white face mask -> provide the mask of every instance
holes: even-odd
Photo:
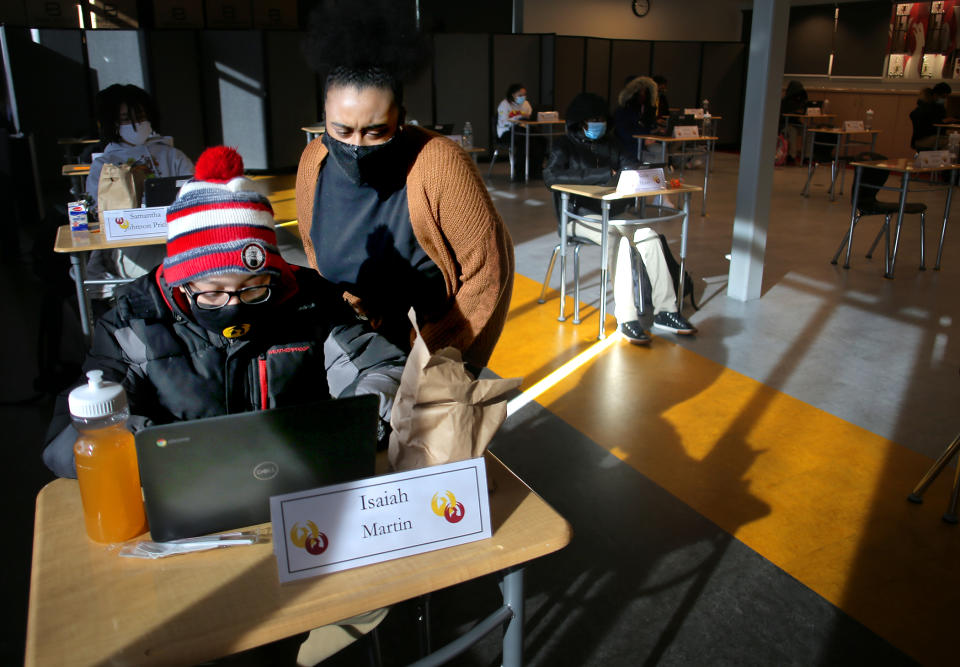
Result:
[[[122,140],[130,144],[137,145],[141,145],[145,143],[147,139],[152,133],[152,127],[149,121],[138,122],[135,129],[132,123],[127,123],[119,125],[118,133]]]

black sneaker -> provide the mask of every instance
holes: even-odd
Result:
[[[681,335],[688,335],[696,333],[697,329],[691,324],[678,312],[660,312],[655,315],[654,320],[653,327],[675,333]]]
[[[648,345],[651,339],[647,332],[644,330],[639,320],[634,320],[620,324],[619,328],[624,337],[633,344],[638,345]]]

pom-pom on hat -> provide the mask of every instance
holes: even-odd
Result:
[[[168,284],[176,286],[222,274],[279,274],[283,263],[278,250],[271,204],[251,180],[243,177],[243,159],[235,149],[223,145],[206,149],[196,162],[194,178],[182,186],[175,202],[167,208],[168,237],[166,257],[163,262],[164,276]]]

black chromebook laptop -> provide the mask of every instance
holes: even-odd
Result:
[[[192,178],[189,174],[180,176],[166,177],[157,177],[147,178],[144,182],[144,192],[145,204],[149,207],[168,206],[174,202],[181,186]]]
[[[372,476],[374,472],[378,418],[378,398],[368,395],[291,407],[243,413],[144,428],[135,435],[142,488],[151,535],[158,542],[234,529],[270,521],[269,498],[273,495],[289,493]]]

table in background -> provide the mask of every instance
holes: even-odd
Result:
[[[69,163],[74,162],[76,157],[73,153],[74,147],[81,147],[81,152],[83,147],[95,144],[100,143],[101,139],[91,138],[61,138],[57,140],[57,144],[64,147],[64,162]]]
[[[941,133],[941,130],[947,130],[949,135],[949,130],[960,132],[960,124],[954,123],[938,123],[940,124],[933,124],[936,129],[936,136],[934,150],[939,150],[939,145]]]
[[[875,129],[853,130],[846,130],[838,128],[816,128],[810,131],[811,135],[810,148],[811,148],[807,180],[801,193],[803,197],[809,195],[809,187],[812,177],[815,163],[814,146],[818,145],[835,147],[831,170],[830,200],[835,201],[835,190],[837,174],[842,173],[840,190],[842,195],[843,186],[845,182],[845,172],[840,172],[840,163],[845,157],[843,151],[853,145],[868,145],[868,142],[849,140],[852,135],[870,134],[869,146],[872,153],[875,149],[876,139],[880,131]],[[816,137],[821,134],[835,136],[834,142],[817,142]]]
[[[88,280],[86,276],[86,267],[90,252],[97,250],[112,250],[138,246],[163,245],[167,242],[165,237],[155,237],[143,239],[127,239],[120,241],[109,241],[99,229],[99,223],[91,223],[97,231],[73,232],[68,224],[58,227],[53,252],[68,254],[72,267],[82,332],[89,343],[92,333],[92,311],[89,298],[86,292],[86,285],[116,285],[131,282],[134,278],[124,278],[93,280]],[[283,226],[287,222],[296,220],[295,191],[295,173],[272,176],[251,176],[252,180],[265,181],[268,198],[274,211],[274,218],[278,226]],[[90,165],[74,165],[81,167]]]
[[[89,173],[91,164],[62,164],[61,171],[61,175],[71,178],[72,184],[72,188],[78,196],[85,191],[84,179]]]
[[[781,114],[784,119],[785,125],[790,124],[802,125],[802,135],[800,164],[802,164],[807,154],[806,150],[808,129],[810,122],[814,120],[818,120],[827,121],[828,124],[832,125],[837,116],[836,114],[829,114],[811,115],[795,113],[785,113]]]
[[[301,130],[305,132],[307,145],[310,143],[316,138],[325,133],[325,125],[322,123],[315,123],[317,124],[306,125],[301,127]]]
[[[682,217],[680,260],[680,276],[684,275],[689,215],[689,201],[691,193],[701,191],[697,186],[682,185],[677,188],[670,188],[632,193],[618,193],[614,187],[590,185],[572,185],[556,184],[550,188],[561,193],[561,211],[560,232],[561,240],[560,257],[561,263],[560,274],[560,308],[559,321],[565,320],[567,228],[569,219],[582,220],[582,217],[568,210],[571,194],[600,201],[601,207],[601,262],[600,279],[599,328],[598,339],[605,338],[605,325],[607,290],[607,254],[608,230],[611,225],[640,227]],[[678,194],[684,198],[683,210],[656,218],[634,218],[611,221],[609,215],[611,202],[624,199],[644,200],[648,197]],[[677,311],[682,311],[682,280],[677,295]],[[586,221],[596,223],[596,219]]]
[[[487,149],[473,146],[475,147],[465,148],[463,149],[468,153],[475,164],[478,164],[478,156],[487,152]]]
[[[546,136],[548,140],[548,155],[552,147],[552,137],[565,134],[565,121],[561,119],[555,120],[519,120],[511,121],[511,154],[514,154],[514,139],[518,126],[524,132],[525,140],[525,182],[529,182],[530,160],[530,141],[531,133],[535,136]],[[514,164],[511,160],[511,181],[514,177]],[[554,131],[559,124],[561,131]]]
[[[701,215],[706,216],[706,204],[713,150],[717,140],[717,136],[704,136],[692,138],[676,138],[659,135],[632,135],[638,140],[637,157],[638,161],[642,160],[643,141],[655,141],[661,143],[662,153],[662,161],[667,167],[668,151],[668,146],[679,144],[681,150],[668,154],[671,158],[679,155],[681,162],[680,172],[682,177],[687,156],[702,156],[704,160],[704,179],[702,189],[702,208]],[[688,151],[686,145],[700,143],[705,141],[706,145],[703,150],[697,149]]]
[[[486,453],[493,537],[481,541],[280,585],[271,541],[154,560],[120,558],[115,550],[86,538],[77,481],[59,478],[43,488],[37,498],[25,665],[149,665],[194,664],[254,647],[493,573],[503,573],[503,606],[489,618],[509,621],[503,637],[503,665],[521,665],[523,630],[523,564],[563,548],[571,538],[570,525],[494,456]],[[269,535],[270,523],[263,525]]]
[[[912,175],[919,174],[933,174],[950,171],[950,181],[944,185],[933,181],[929,182],[935,186],[946,187],[947,192],[936,263],[933,270],[939,270],[941,262],[945,232],[949,216],[953,188],[957,181],[957,171],[960,165],[947,165],[936,167],[916,167],[912,159],[900,158],[900,159],[854,162],[850,165],[855,167],[854,186],[850,229],[845,259],[844,268],[849,268],[853,230],[856,216],[862,168],[880,169],[901,175],[901,188],[884,187],[879,189],[894,189],[900,192],[896,229],[892,253],[885,257],[885,270],[884,277],[893,279],[901,228],[909,185]]]

